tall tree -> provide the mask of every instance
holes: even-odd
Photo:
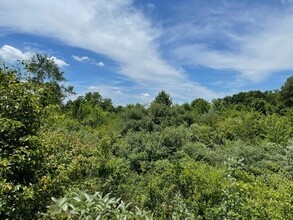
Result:
[[[172,104],[172,99],[169,94],[164,91],[161,91],[156,97],[154,101],[154,103],[158,103],[163,104],[167,106],[171,106]]]
[[[62,73],[53,61],[44,56],[38,54],[30,60],[22,62],[23,66],[12,69],[5,66],[0,67],[0,219],[35,219],[37,212],[46,208],[35,201],[37,197],[42,198],[43,191],[38,189],[40,182],[46,171],[43,154],[42,141],[39,137],[49,109],[47,107],[51,105],[60,104],[67,90],[58,83],[65,80]]]
[[[293,105],[293,76],[289,77],[281,88],[280,93],[280,97],[284,104],[288,107],[292,107]]]
[[[26,74],[22,74],[23,80],[35,83],[36,84],[42,84],[43,92],[42,101],[44,105],[53,104],[61,104],[64,98],[69,94],[74,94],[73,87],[71,86],[66,87],[60,83],[65,82],[64,72],[61,71],[59,67],[54,61],[54,60],[50,58],[46,55],[39,54],[35,54],[30,60],[22,61],[23,68],[26,70]]]

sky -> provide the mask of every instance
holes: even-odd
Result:
[[[131,103],[149,104],[162,89],[170,94],[174,102],[179,103],[190,102],[197,98],[203,98],[209,101],[243,91],[256,90],[262,91],[279,89],[293,73],[293,0],[118,0],[0,0],[0,59],[12,65],[18,60],[30,59],[35,53],[47,54],[62,70],[67,81],[65,85],[73,85],[78,97],[88,92],[100,92],[103,97],[111,98],[116,106]]]

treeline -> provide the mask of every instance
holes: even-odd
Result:
[[[38,54],[30,60],[21,62],[18,66],[10,68],[4,65],[0,69],[0,219],[7,219],[293,219],[293,77],[288,78],[280,90],[263,92],[259,91],[242,92],[234,95],[208,102],[203,99],[197,99],[181,105],[174,103],[168,93],[162,90],[149,105],[131,104],[124,106],[114,106],[110,98],[104,98],[97,92],[88,93],[66,103],[62,102],[67,95],[73,93],[73,88],[61,86],[64,79],[63,74],[54,62],[47,57]]]

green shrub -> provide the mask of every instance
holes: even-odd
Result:
[[[110,194],[103,195],[102,193],[98,192],[92,195],[82,192],[80,193],[72,193],[71,195],[57,199],[52,197],[54,204],[48,207],[48,212],[43,216],[52,219],[82,219],[86,220],[111,219],[115,219],[120,220],[125,219],[142,219],[149,220],[153,219],[152,214],[144,210],[142,210],[137,207],[131,208],[131,203],[125,204],[120,198],[110,197]]]

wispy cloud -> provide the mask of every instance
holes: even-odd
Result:
[[[151,87],[156,90],[165,89],[179,99],[188,100],[200,96],[209,99],[220,95],[196,83],[189,82],[184,71],[171,65],[164,59],[160,53],[160,46],[157,41],[163,30],[158,28],[140,11],[134,8],[132,0],[115,0],[111,1],[105,0],[73,0],[53,1],[45,0],[41,1],[29,0],[24,0],[20,2],[18,0],[0,1],[0,26],[7,28],[15,32],[23,32],[43,36],[56,38],[69,45],[86,49],[104,55],[117,62],[120,66],[119,73],[139,84],[143,85],[147,88]],[[98,65],[102,66],[102,62]],[[189,88],[185,88],[186,84]]]
[[[87,56],[80,56],[72,55],[72,58],[76,61],[83,63],[87,63],[95,65],[100,67],[104,67],[105,65],[104,63],[100,61],[96,61],[95,59],[91,58],[90,58]]]
[[[182,64],[207,67],[212,69],[233,71],[241,76],[243,80],[255,82],[259,82],[265,79],[272,74],[282,71],[293,70],[293,64],[292,60],[293,54],[293,44],[291,43],[293,38],[293,21],[292,8],[277,7],[262,5],[256,3],[252,6],[248,6],[243,3],[236,5],[232,3],[220,6],[209,10],[205,10],[205,14],[200,20],[195,16],[188,21],[184,22],[182,26],[178,24],[168,31],[171,35],[168,43],[173,45],[170,54]],[[184,35],[177,34],[182,32],[183,27],[186,31]]]
[[[28,51],[24,52],[19,49],[9,45],[3,45],[1,49],[0,47],[0,56],[5,62],[12,63],[16,62],[18,60],[27,60],[33,57],[33,55],[37,52],[35,51]],[[49,59],[51,59],[60,67],[69,66],[69,64],[65,62],[65,61],[54,56],[49,57]]]

